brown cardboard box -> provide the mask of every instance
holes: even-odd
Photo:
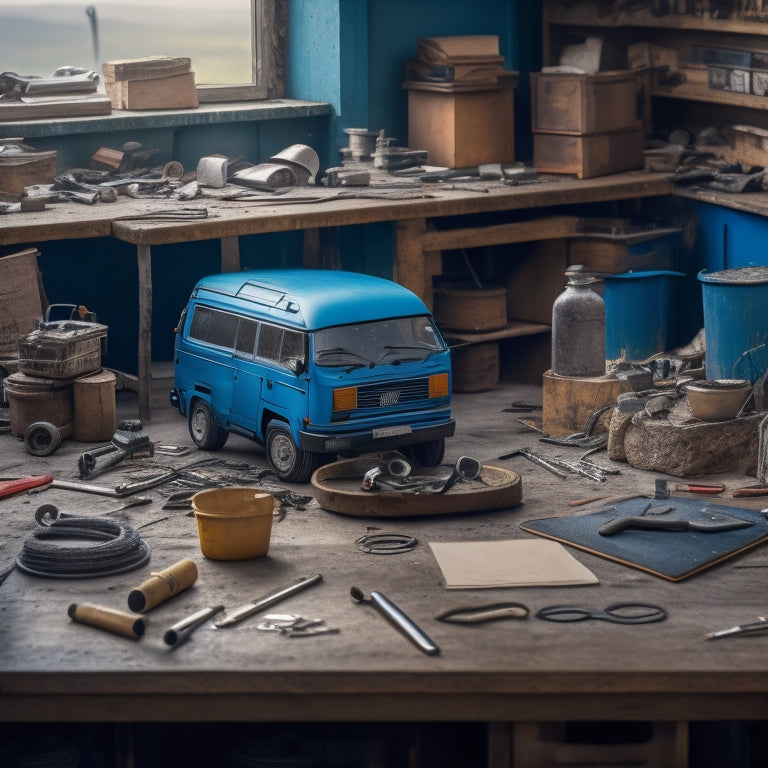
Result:
[[[408,146],[413,149],[427,149],[429,165],[453,168],[476,166],[483,163],[514,163],[514,78],[507,78],[503,84],[481,87],[476,85],[442,84],[408,82],[404,84],[408,91]]]
[[[634,125],[638,119],[637,108],[638,75],[630,69],[589,75],[569,73],[531,73],[532,115],[533,132],[550,131],[561,133],[585,134],[600,133],[628,128]]]
[[[643,168],[644,164],[643,150],[644,132],[642,123],[638,122],[632,128],[602,133],[579,135],[560,133],[534,132],[534,167],[538,172],[561,174],[575,174],[579,179],[596,177],[631,170]]]
[[[0,258],[0,283],[3,287],[0,297],[0,354],[14,356],[18,353],[18,343],[21,338],[35,329],[42,318],[43,293],[37,259],[39,252],[34,247],[23,251]]]
[[[105,82],[105,87],[113,108],[134,110],[143,109],[170,109],[195,108],[199,105],[196,89],[194,73],[190,72],[169,77],[126,80],[116,80],[112,82]]]

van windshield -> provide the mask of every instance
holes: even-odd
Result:
[[[430,316],[401,317],[358,324],[333,327],[314,332],[314,358],[316,365],[327,366],[350,365],[354,367],[373,366],[381,364],[397,365],[404,362],[424,360],[431,355],[446,348]]]

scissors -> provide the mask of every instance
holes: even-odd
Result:
[[[594,611],[578,607],[568,606],[551,606],[540,609],[536,614],[538,618],[550,621],[561,622],[575,622],[593,619],[606,621],[621,624],[639,624],[659,622],[667,619],[667,613],[665,609],[654,605],[642,603],[621,602],[608,605],[604,611]]]

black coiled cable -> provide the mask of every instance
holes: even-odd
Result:
[[[23,571],[33,575],[66,578],[87,578],[122,573],[136,569],[145,564],[150,558],[150,548],[129,525],[107,519],[64,515],[53,505],[44,505],[37,510],[35,517],[39,526],[25,543],[15,563]],[[92,540],[97,543],[86,546],[62,545],[61,541]]]

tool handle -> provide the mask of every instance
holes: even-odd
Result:
[[[145,581],[137,588],[131,591],[128,596],[128,607],[134,612],[145,612],[173,597],[193,585],[198,577],[197,565],[191,559],[184,559],[161,571],[152,573],[151,578]]]
[[[675,519],[667,519],[663,520],[658,518],[648,517],[627,516],[625,517],[617,517],[605,523],[599,527],[598,532],[600,535],[607,536],[613,535],[627,529],[644,529],[674,531],[689,531],[690,525],[687,520]]]
[[[381,593],[373,591],[370,595],[371,601],[379,612],[408,638],[420,650],[429,655],[436,655],[440,653],[440,649],[409,617],[390,600]]]
[[[164,633],[163,639],[166,644],[172,647],[177,647],[187,641],[192,633],[208,620],[218,613],[224,610],[224,606],[220,605],[213,607],[203,609],[183,619],[172,626]]]
[[[88,603],[77,604],[73,603],[68,607],[68,615],[73,621],[99,628],[112,633],[134,639],[139,639],[145,632],[145,623],[143,619],[116,609]]]
[[[747,487],[739,489],[735,489],[733,492],[733,498],[744,497],[756,497],[768,495],[768,486],[756,486],[752,487]]]

